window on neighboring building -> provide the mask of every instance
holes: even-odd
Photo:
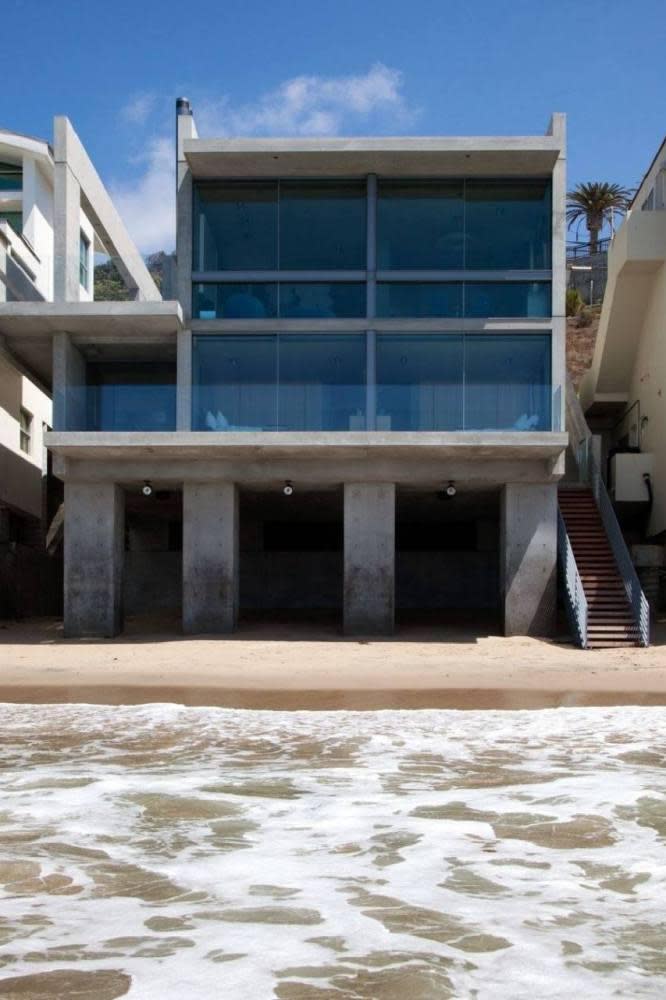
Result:
[[[33,416],[29,411],[22,407],[20,408],[20,447],[23,452],[30,455],[32,448],[32,438]]]
[[[17,234],[22,235],[22,211],[6,211],[0,210],[0,221],[6,221]]]
[[[0,162],[0,191],[20,191],[22,188],[22,165]]]
[[[83,232],[80,233],[79,254],[79,274],[81,286],[89,291],[90,266],[89,268],[90,248],[90,241]]]

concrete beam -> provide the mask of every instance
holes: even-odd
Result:
[[[390,635],[394,628],[395,554],[395,484],[355,483],[344,486],[344,570],[343,617],[345,634],[367,634]]]
[[[116,484],[67,483],[65,487],[64,570],[64,619],[65,635],[69,637],[97,636],[110,638],[122,629],[122,586],[124,555],[124,493]]]
[[[235,484],[226,482],[208,483],[192,482],[183,485],[183,628],[186,633],[224,633],[233,631],[237,623],[239,584],[239,520],[238,494]]]
[[[82,208],[115,264],[126,286],[138,300],[161,301],[160,293],[78,136],[67,117],[57,115],[54,121],[55,200],[56,262],[56,278],[55,293],[56,301],[78,301],[79,284],[78,271],[80,219],[79,213]]]
[[[504,629],[506,635],[552,636],[555,628],[557,593],[557,484],[523,484],[509,483],[502,490],[500,524],[501,537],[500,548],[502,590],[504,605]]]

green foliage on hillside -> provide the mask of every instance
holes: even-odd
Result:
[[[94,270],[94,298],[98,301],[125,301],[129,299],[129,294],[112,259],[96,266]],[[161,289],[166,255],[162,250],[146,257],[146,265],[157,286]]]

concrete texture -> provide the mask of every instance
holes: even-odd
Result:
[[[186,633],[222,633],[232,631],[237,623],[239,583],[239,547],[238,494],[236,484],[224,482],[211,483],[184,483],[183,492],[183,628]]]
[[[78,348],[73,343],[68,333],[57,333],[53,339],[53,427],[59,431],[79,431],[87,426],[86,362]]]
[[[368,634],[387,635],[393,633],[395,596],[395,485],[391,483],[377,484],[369,483],[345,484],[344,493],[344,565],[343,626],[346,634]]]
[[[116,484],[66,483],[65,488],[65,508],[67,512],[64,541],[64,594],[65,634],[69,637],[93,636],[110,638],[122,629],[122,607],[124,544],[124,493]]]
[[[501,539],[500,552],[501,586],[504,603],[504,628],[506,636],[519,635],[546,636],[554,634],[556,614],[557,588],[557,486],[553,484],[507,484],[502,491],[500,526]]]
[[[69,120],[62,115],[54,118],[54,154],[55,168],[54,187],[55,209],[55,301],[77,301],[81,298],[79,280],[79,251],[80,211],[84,211],[108,254],[114,258],[114,262],[126,286],[135,299],[146,301],[159,301],[162,297],[139,252],[131,239],[119,214]]]

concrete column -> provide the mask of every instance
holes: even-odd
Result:
[[[66,482],[64,494],[65,521],[64,528],[64,617],[65,635],[73,637],[88,636],[108,637],[117,634],[122,629],[122,585],[124,554],[124,518],[125,508],[123,491],[115,484]]]
[[[239,559],[238,550],[238,492],[235,484],[222,482],[186,483],[183,488],[183,628],[186,633],[221,633],[233,631],[237,622],[238,608]]]
[[[86,430],[87,423],[86,361],[67,333],[56,333],[53,338],[53,427],[55,431],[74,430]]]
[[[504,614],[504,630],[506,635],[526,635],[545,636],[552,635],[555,629],[557,586],[557,485],[553,484],[507,484],[502,491],[500,559]]]
[[[182,330],[177,335],[177,431],[188,431],[192,429],[192,335],[190,330]]]
[[[395,484],[345,484],[344,491],[344,630],[346,634],[392,634],[394,627],[395,510]]]
[[[81,223],[81,191],[79,182],[66,162],[56,162],[54,166],[54,301],[59,303],[66,302],[76,302],[80,300],[79,258]]]

